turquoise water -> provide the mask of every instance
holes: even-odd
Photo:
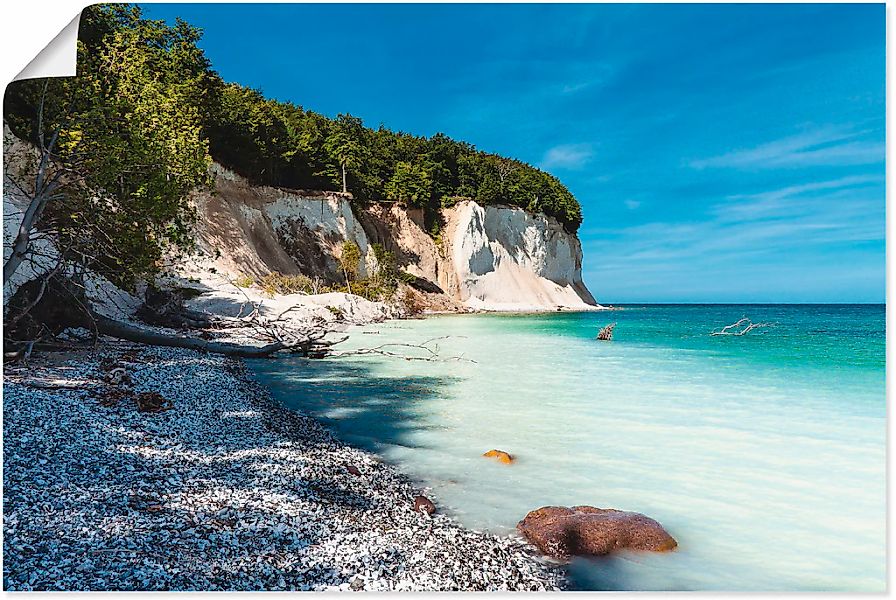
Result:
[[[632,554],[602,560],[576,559],[569,568],[576,586],[589,589],[882,591],[886,584],[886,492],[885,309],[883,305],[674,306],[649,305],[611,312],[532,315],[464,315],[391,322],[358,328],[344,348],[370,347],[387,343],[420,343],[435,337],[452,336],[435,342],[442,357],[463,356],[476,362],[429,362],[370,356],[314,361],[299,359],[252,362],[259,376],[285,404],[319,417],[347,441],[375,451],[430,488],[437,503],[470,527],[508,533],[528,511],[547,504],[583,504],[640,511],[660,521],[681,544],[673,554]],[[711,337],[709,332],[744,316],[777,324],[742,337]],[[493,447],[507,451],[519,458],[511,467],[494,463],[479,456]],[[618,321],[614,342],[595,341],[599,326]],[[391,346],[388,350],[420,356],[420,350]]]

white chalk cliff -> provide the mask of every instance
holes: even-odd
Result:
[[[519,310],[563,308],[579,308],[596,304],[581,278],[582,252],[577,236],[566,232],[558,222],[543,215],[534,215],[518,208],[497,206],[482,206],[472,201],[466,201],[451,209],[448,228],[452,260],[458,284],[458,299],[471,307],[492,310]]]
[[[219,165],[213,163],[214,189],[195,193],[193,199],[198,212],[197,241],[206,256],[201,269],[191,269],[184,274],[208,280],[208,266],[218,284],[242,276],[260,277],[272,271],[316,277],[329,284],[342,284],[338,258],[344,241],[356,241],[364,258],[359,268],[363,277],[377,269],[373,244],[380,244],[395,255],[397,267],[419,278],[417,289],[424,289],[427,307],[437,310],[471,309],[505,311],[586,310],[599,307],[581,279],[582,251],[577,236],[566,231],[556,219],[509,206],[482,206],[468,199],[442,211],[443,229],[436,240],[423,227],[423,212],[394,203],[372,203],[363,207],[353,206],[349,193],[306,191],[252,185],[244,178]],[[4,183],[4,258],[9,255],[11,241],[27,199],[19,197],[8,180]],[[35,243],[44,247],[43,258],[22,265],[14,280],[3,287],[6,301],[22,283],[51,268],[52,244],[41,239]],[[5,164],[27,155],[30,146],[13,136],[4,123]],[[140,302],[117,289],[123,300],[117,303],[131,313]],[[96,293],[98,308],[103,313],[108,294]],[[97,276],[98,288],[113,288]]]
[[[393,204],[375,203],[363,208],[353,208],[348,195],[331,192],[310,192],[251,185],[243,178],[215,164],[216,188],[213,193],[199,193],[195,201],[200,214],[199,241],[204,250],[217,255],[216,267],[226,274],[259,276],[274,270],[286,274],[300,273],[336,283],[340,277],[337,260],[343,241],[356,241],[363,255],[362,275],[377,267],[372,245],[378,243],[395,253],[399,268],[428,281],[439,289],[429,297],[443,296],[446,306],[505,311],[529,311],[565,309],[588,310],[598,306],[581,279],[582,253],[579,239],[553,218],[507,206],[482,206],[469,199],[443,211],[444,228],[437,241],[424,230],[422,211]]]

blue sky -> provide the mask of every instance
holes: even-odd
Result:
[[[512,156],[548,170],[560,178],[582,203],[585,220],[581,230],[585,281],[601,302],[883,302],[885,295],[885,5],[250,5],[168,5],[142,5],[148,17],[170,19],[179,16],[206,30],[201,45],[221,76],[330,116],[349,111],[367,124],[426,135],[442,132],[486,150]]]

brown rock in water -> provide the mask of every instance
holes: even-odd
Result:
[[[494,458],[499,462],[506,464],[511,464],[514,460],[513,456],[506,452],[500,450],[492,449],[482,455],[483,457]]]
[[[658,522],[639,513],[622,511],[614,509],[602,509],[589,506],[563,507],[550,506],[531,511],[517,526],[518,530],[543,553],[554,558],[565,559],[577,555],[604,555],[623,549],[661,552],[673,550],[678,544]]]
[[[424,512],[429,515],[431,515],[436,511],[436,507],[433,502],[424,496],[421,495],[414,498],[414,510],[417,512]]]
[[[353,465],[350,465],[346,467],[346,471],[354,476],[361,476],[361,472],[359,468]]]

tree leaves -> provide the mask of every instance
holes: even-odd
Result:
[[[7,89],[3,113],[14,133],[39,147],[57,132],[59,137],[53,165],[64,172],[62,198],[48,205],[40,226],[54,230],[70,259],[94,269],[126,288],[159,272],[163,255],[191,249],[194,214],[187,199],[191,191],[210,183],[208,168],[212,157],[256,183],[302,189],[335,190],[345,187],[358,202],[397,201],[423,209],[426,228],[436,237],[441,228],[441,209],[466,196],[484,204],[508,204],[555,217],[570,231],[576,231],[582,219],[580,205],[562,183],[551,175],[521,161],[486,153],[441,133],[428,138],[387,130],[383,125],[373,130],[348,113],[329,118],[296,105],[265,98],[262,92],[221,80],[197,44],[202,32],[179,19],[175,25],[143,18],[138,6],[94,5],[83,11],[78,46],[78,77],[13,82]]]
[[[396,164],[394,173],[386,185],[386,195],[388,199],[405,202],[411,206],[422,207],[432,198],[433,183],[427,170],[423,166],[401,161]]]
[[[441,133],[428,138],[388,130],[382,126],[376,129],[365,128],[360,119],[346,113],[333,120],[295,105],[266,99],[261,93],[235,84],[223,85],[218,108],[209,131],[211,151],[214,158],[256,183],[304,189],[340,190],[344,186],[358,201],[398,200],[425,209],[429,216],[458,197],[472,198],[483,204],[507,204],[556,217],[569,231],[576,231],[581,221],[581,212],[577,201],[556,178],[523,162],[479,151],[468,143],[456,141]]]
[[[161,22],[142,19],[139,9],[112,5],[95,5],[85,9],[78,49],[78,77],[16,82],[8,88],[5,115],[15,133],[41,147],[52,132],[59,132],[58,153],[53,156],[54,167],[64,172],[61,199],[49,204],[40,226],[56,231],[61,249],[74,262],[90,267],[127,288],[159,271],[159,261],[169,247],[191,245],[190,229],[194,216],[187,201],[188,193],[208,182],[209,153],[201,122],[209,64],[195,44],[200,33],[183,22],[172,28]]]

